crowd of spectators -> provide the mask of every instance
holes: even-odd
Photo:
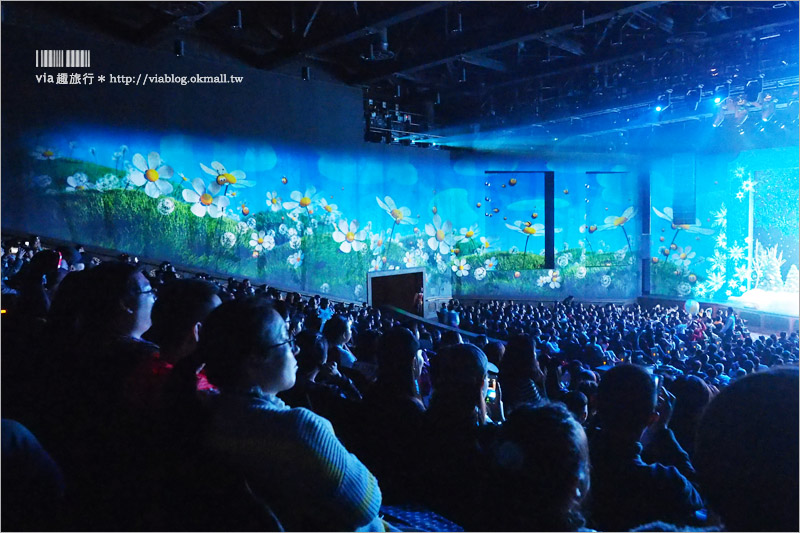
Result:
[[[398,508],[441,518],[436,524],[469,531],[798,530],[798,333],[754,337],[732,309],[691,315],[676,307],[561,302],[535,305],[496,301],[467,305],[453,300],[438,314],[446,326],[353,303],[343,303],[238,281],[219,282],[201,274],[183,275],[167,264],[146,272],[129,256],[100,262],[72,246],[47,249],[34,237],[24,247],[3,245],[2,347],[3,443],[3,530],[326,530],[371,531],[424,529],[424,522],[404,522]]]

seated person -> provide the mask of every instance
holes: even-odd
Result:
[[[601,430],[592,433],[590,444],[592,467],[592,494],[590,507],[592,526],[600,530],[625,531],[640,525],[659,520],[684,526],[696,524],[696,512],[702,509],[702,499],[688,479],[676,467],[657,463],[648,465],[641,459],[642,447],[641,440],[644,430],[650,426],[659,426],[658,431],[665,432],[671,408],[664,397],[657,405],[657,392],[654,379],[643,368],[625,363],[606,371],[601,379],[598,390],[598,410]],[[686,463],[690,464],[684,450],[679,450]]]
[[[494,481],[491,485],[491,520],[485,527],[497,531],[575,531],[584,526],[582,503],[589,490],[589,454],[586,436],[582,428],[564,406],[558,403],[543,402],[535,406],[523,405],[514,411],[499,430],[493,454]]]
[[[206,443],[218,458],[245,476],[250,487],[272,507],[287,530],[314,530],[383,531],[383,525],[377,514],[381,503],[381,493],[376,479],[362,463],[341,444],[327,420],[303,408],[290,408],[275,395],[290,388],[295,384],[297,366],[293,339],[288,336],[288,326],[264,299],[246,298],[225,303],[212,312],[204,324],[198,348],[205,362],[209,381],[220,389],[220,395],[214,401]]]
[[[711,401],[698,426],[694,458],[701,487],[712,510],[719,514],[727,531],[798,531],[798,519],[798,437],[798,369],[785,367],[749,375],[734,382]]]

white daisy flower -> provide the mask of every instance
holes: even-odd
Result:
[[[287,236],[291,238],[292,237],[294,237],[298,235],[298,232],[296,228],[288,228],[287,232]]]
[[[249,245],[259,252],[263,250],[264,246],[263,246],[266,238],[266,234],[263,230],[259,232],[253,232],[250,237]]]
[[[443,255],[448,255],[455,243],[455,239],[452,233],[452,224],[449,220],[443,223],[440,216],[437,213],[433,218],[433,224],[425,224],[425,233],[430,237],[428,240],[428,246],[434,251],[438,250]]]
[[[359,284],[355,286],[354,291],[354,295],[356,298],[360,298],[363,292],[363,286],[360,284]]]
[[[303,263],[304,255],[302,251],[299,251],[291,255],[287,258],[287,262],[296,269],[300,267]]]
[[[283,203],[283,208],[289,211],[300,210],[305,210],[310,213],[313,212],[314,205],[318,202],[321,195],[317,193],[316,188],[310,185],[303,194],[299,191],[293,191],[290,195],[291,201]]]
[[[295,250],[300,248],[301,244],[301,239],[299,236],[295,235],[295,236],[290,237],[289,244],[290,248],[295,249]]]
[[[276,212],[280,210],[282,206],[281,203],[281,199],[275,191],[266,193],[266,205],[270,208],[272,212]]]
[[[32,156],[39,160],[52,160],[57,157],[57,153],[55,149],[50,147],[37,146],[33,152],[30,152]]]
[[[461,228],[459,231],[459,235],[455,238],[458,243],[471,241],[478,233],[478,224],[473,224],[468,228]]]
[[[561,279],[559,270],[551,270],[547,273],[550,279],[549,282],[550,288],[554,289],[556,288],[560,288],[561,284]]]
[[[469,275],[470,265],[467,264],[466,259],[459,259],[461,260],[456,259],[451,267],[453,272],[455,272],[458,277],[463,277]]]
[[[684,282],[680,282],[676,287],[678,295],[682,297],[687,296],[691,291],[691,287],[688,283]]]
[[[382,259],[379,257],[372,260],[371,259],[370,266],[370,271],[376,272],[381,270],[383,263]]]
[[[222,216],[224,208],[229,205],[229,199],[225,196],[214,196],[220,193],[221,187],[215,183],[211,183],[207,189],[204,182],[199,178],[192,180],[192,189],[184,189],[181,194],[186,202],[193,203],[191,209],[192,213],[199,217],[204,217],[207,212],[211,218],[218,218]]]
[[[481,281],[486,277],[486,273],[487,273],[486,269],[482,267],[477,267],[474,271],[474,276],[476,280]]]
[[[566,267],[569,263],[569,259],[564,255],[560,255],[562,256],[559,256],[556,262],[557,262],[558,266],[562,268]]]
[[[407,268],[415,267],[416,263],[416,257],[414,253],[410,251],[405,254],[404,258],[404,262]]]
[[[614,253],[615,260],[618,261],[623,261],[625,257],[627,252],[627,248],[622,248]]]
[[[88,182],[88,176],[84,173],[78,172],[67,178],[68,187],[66,187],[66,191],[72,192],[80,190],[85,190],[94,188],[94,186]]]
[[[366,247],[365,240],[367,236],[367,230],[358,231],[359,224],[357,220],[350,221],[349,227],[346,219],[340,219],[332,235],[335,242],[340,243],[339,250],[345,253],[349,253],[353,251],[359,252]]]
[[[237,225],[237,231],[241,233],[246,233],[251,229],[249,225],[244,222],[238,222]]]
[[[321,208],[329,215],[327,216],[336,217],[341,214],[338,210],[338,206],[335,204],[329,204],[323,196],[319,201]]]
[[[505,224],[507,228],[522,234],[528,237],[532,236],[537,237],[543,237],[545,233],[545,226],[539,223],[533,224],[527,221],[518,221],[520,220],[514,222],[514,224]]]
[[[201,168],[208,174],[214,177],[217,184],[221,186],[227,186],[229,185],[235,188],[247,188],[255,186],[255,182],[246,179],[246,174],[240,170],[235,170],[229,173],[226,169],[219,161],[213,161],[210,168],[201,163],[200,164]]]
[[[288,234],[289,228],[284,224],[280,224],[278,228],[278,233],[285,236]]]
[[[758,183],[749,179],[742,182],[742,190],[745,192],[754,192],[754,186]]]
[[[144,186],[145,193],[152,198],[157,198],[161,195],[169,195],[173,190],[172,184],[167,181],[171,179],[174,173],[173,169],[169,166],[163,163],[160,156],[157,152],[151,152],[145,161],[145,157],[138,153],[133,156],[132,161],[133,168],[130,172],[129,177],[130,182],[137,186]]]
[[[377,197],[376,198],[378,205],[392,217],[395,224],[416,224],[419,220],[411,217],[410,219],[411,211],[408,207],[398,207],[392,198],[388,196],[385,196],[383,201]]]
[[[674,262],[677,266],[689,267],[691,263],[693,258],[696,256],[696,252],[692,251],[692,246],[687,246],[686,248],[678,247],[675,252],[670,255],[670,261]]]
[[[493,271],[497,268],[498,262],[495,256],[485,260],[484,262],[484,266],[486,271]]]

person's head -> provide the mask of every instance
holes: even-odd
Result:
[[[588,399],[585,394],[576,390],[574,390],[565,394],[563,400],[564,403],[568,409],[575,417],[580,424],[584,424],[588,418]]]
[[[707,498],[709,506],[718,513],[729,531],[798,531],[798,524],[798,429],[798,368],[783,367],[749,375],[733,383],[714,398],[706,410],[699,424],[693,458],[703,493]]]
[[[290,389],[295,384],[297,365],[294,355],[293,342],[288,333],[288,326],[267,300],[255,297],[249,297],[226,302],[217,308],[207,317],[201,330],[198,351],[202,360],[206,361],[206,371],[209,381],[223,391],[235,389],[248,389],[258,386],[264,393],[273,394]]]
[[[605,372],[598,386],[598,410],[602,427],[609,431],[636,435],[637,439],[646,426],[652,421],[656,404],[657,392],[653,378],[645,369],[639,366],[628,364],[623,364],[612,368]]]
[[[581,504],[589,489],[590,481],[588,444],[583,428],[562,404],[545,402],[535,406],[523,405],[513,411],[500,429],[493,455],[493,462],[499,477],[498,488],[500,506],[507,506],[503,511],[499,530],[574,531],[583,525]]]
[[[222,303],[218,295],[218,289],[212,282],[196,279],[176,279],[165,284],[159,290],[159,297],[153,306],[151,315],[152,325],[146,336],[161,347],[161,355],[171,362],[192,352],[197,344],[202,322],[212,310]]]
[[[327,360],[328,342],[322,334],[307,330],[303,330],[296,336],[295,341],[297,348],[296,358],[298,367],[298,374],[314,377],[318,371],[326,364]]]
[[[501,378],[516,377],[531,379],[539,365],[535,355],[535,347],[533,339],[530,335],[521,334],[511,337],[506,346],[505,351],[500,369]]]
[[[102,335],[123,335],[138,338],[151,327],[151,311],[156,298],[150,283],[137,266],[121,262],[105,262],[89,271],[86,281],[86,295],[85,306],[87,319],[84,324],[86,332],[93,336]]]
[[[486,415],[485,395],[487,390],[488,360],[483,352],[477,347],[471,344],[455,344],[443,347],[431,361],[431,373],[433,388],[433,393],[430,403],[430,409],[455,422],[463,422],[484,424]]]
[[[441,334],[441,338],[440,342],[441,346],[455,345],[463,343],[460,333],[454,330],[448,330],[444,330]]]
[[[390,329],[381,336],[378,345],[378,381],[377,386],[391,389],[396,393],[413,396],[417,394],[417,382],[421,373],[423,362],[418,341],[411,331],[406,328],[398,326]]]
[[[505,351],[505,346],[503,343],[496,341],[492,341],[487,344],[483,349],[489,361],[490,362],[499,367],[501,366]]]
[[[326,338],[330,345],[342,345],[349,341],[351,337],[351,324],[348,318],[340,314],[336,314],[326,321],[323,327],[322,333]]]

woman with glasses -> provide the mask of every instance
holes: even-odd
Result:
[[[287,324],[266,300],[249,298],[225,303],[212,312],[203,325],[198,348],[210,381],[221,390],[214,403],[206,443],[218,458],[244,477],[250,489],[273,508],[286,530],[320,530],[383,531],[383,525],[377,515],[381,502],[381,494],[376,478],[337,438],[330,423],[325,419],[304,408],[290,408],[276,395],[295,385],[297,366],[293,339],[289,336]]]

